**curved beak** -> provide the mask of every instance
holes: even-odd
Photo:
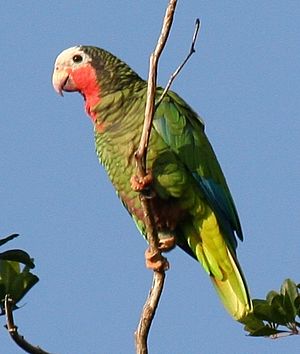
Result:
[[[62,96],[63,96],[63,91],[66,84],[69,78],[69,72],[68,74],[65,70],[58,68],[60,67],[55,67],[52,78],[52,83],[54,88],[56,92]]]

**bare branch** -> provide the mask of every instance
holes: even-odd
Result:
[[[147,238],[149,245],[150,251],[158,257],[164,265],[160,269],[153,272],[153,283],[147,299],[142,311],[139,324],[135,334],[136,352],[139,354],[148,354],[147,341],[148,335],[162,291],[164,284],[165,272],[167,261],[161,254],[158,248],[159,241],[154,218],[151,198],[147,198],[143,192],[140,193],[141,204],[144,212],[144,216]],[[139,146],[135,155],[137,167],[137,175],[138,179],[143,180],[147,174],[146,165],[146,160],[147,152],[155,109],[155,99],[157,76],[157,67],[159,58],[165,46],[172,24],[176,6],[178,0],[170,0],[166,10],[161,32],[155,49],[150,58],[150,63],[148,81],[147,99],[145,111],[145,118]]]
[[[183,61],[178,67],[172,74],[162,94],[158,100],[155,105],[155,109],[158,107],[169,90],[174,80],[183,68],[192,55],[195,53],[195,45],[197,38],[199,32],[201,28],[201,21],[197,17],[195,24],[195,28],[189,53]]]
[[[39,347],[38,346],[34,346],[25,340],[23,336],[21,336],[18,332],[17,327],[14,323],[12,307],[13,307],[13,300],[8,296],[10,295],[6,295],[4,305],[5,305],[6,323],[7,329],[11,337],[17,345],[21,348],[26,352],[32,354],[49,354],[51,353],[45,351]]]
[[[172,24],[176,6],[178,0],[170,0],[166,11],[160,36],[157,43],[156,47],[154,51],[150,57],[150,65],[149,69],[148,82],[147,99],[145,111],[145,119],[141,138],[140,143],[138,149],[136,153],[136,157],[138,165],[138,170],[141,175],[146,172],[145,164],[147,151],[150,135],[152,123],[154,115],[154,105],[156,88],[157,78],[157,71],[158,61],[161,54],[165,46]],[[142,162],[142,166],[139,166],[139,160],[143,161]]]
[[[137,329],[135,333],[136,349],[136,354],[148,354],[147,341],[150,328],[155,315],[163,288],[164,284],[165,276],[165,272],[157,272],[157,271],[153,273],[153,277],[152,286],[149,292],[148,297],[144,305],[143,309]]]

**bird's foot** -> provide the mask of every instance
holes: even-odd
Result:
[[[146,175],[142,177],[135,175],[132,176],[130,180],[131,186],[132,189],[137,192],[141,192],[145,190],[150,187],[153,181],[153,176],[151,172],[152,171],[147,171],[147,173]]]
[[[167,252],[173,249],[176,245],[176,241],[174,236],[171,236],[167,238],[163,238],[159,240],[159,244],[158,247],[161,252]]]
[[[151,270],[161,272],[165,271],[169,269],[169,264],[168,260],[164,257],[163,257],[159,251],[153,251],[150,247],[145,251],[145,255],[146,267]]]

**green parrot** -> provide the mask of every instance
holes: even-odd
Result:
[[[195,259],[200,262],[212,281],[227,311],[237,320],[242,321],[252,310],[252,304],[246,282],[236,256],[237,238],[243,239],[241,227],[236,209],[224,176],[213,150],[204,131],[204,123],[188,104],[174,92],[169,91],[156,109],[150,139],[147,156],[148,182],[152,188],[152,205],[162,252],[166,251],[177,245]],[[99,158],[116,190],[117,194],[132,217],[143,236],[147,238],[142,207],[138,192],[138,182],[135,178],[136,166],[134,154],[138,146],[143,125],[147,87],[147,82],[139,77],[129,66],[106,50],[91,46],[75,46],[63,51],[56,59],[52,81],[55,89],[61,96],[63,92],[78,92],[84,97],[86,113],[90,116],[94,129],[96,151]],[[158,87],[156,91],[157,100],[161,95],[163,89]],[[149,256],[147,266],[155,268]],[[146,181],[141,189],[147,185]]]

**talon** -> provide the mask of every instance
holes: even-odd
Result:
[[[160,272],[165,271],[169,269],[169,263],[166,258],[162,256],[159,252],[153,252],[149,247],[145,252],[145,257],[146,267],[154,271],[158,271]]]
[[[130,180],[131,186],[132,189],[137,192],[140,192],[148,188],[149,188],[153,181],[153,177],[151,172],[147,172],[147,173],[144,177],[140,177],[136,175],[133,175]]]
[[[174,236],[172,236],[167,238],[161,239],[159,241],[159,245],[158,247],[161,252],[167,252],[173,249],[176,245],[176,241]]]

